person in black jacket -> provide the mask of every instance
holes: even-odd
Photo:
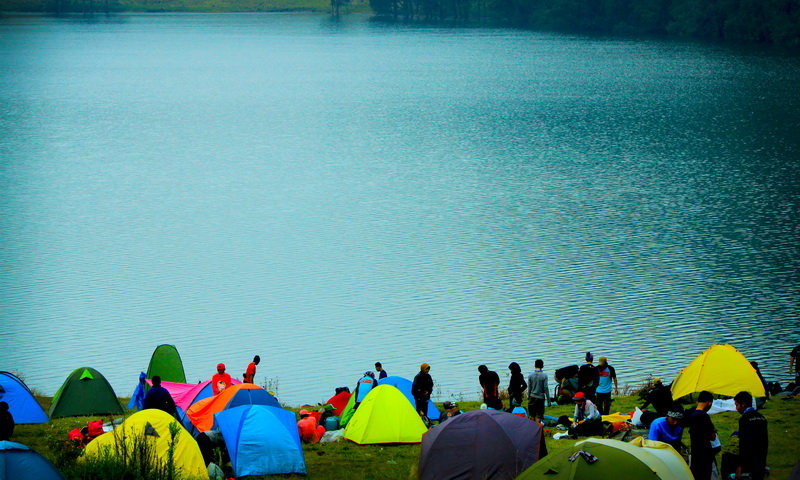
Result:
[[[0,401],[0,441],[9,440],[13,434],[15,426],[15,422],[13,416],[10,412],[8,403],[4,401]]]
[[[499,397],[499,384],[500,382],[499,375],[494,371],[489,370],[487,366],[481,364],[478,368],[479,374],[479,382],[482,388],[483,396],[483,401],[487,407],[497,410],[502,410],[502,402]]]
[[[739,457],[735,475],[736,480],[742,478],[742,473],[750,473],[750,480],[764,480],[768,447],[768,426],[766,418],[753,408],[753,397],[749,392],[741,391],[733,398],[736,409],[740,414],[738,435],[739,439]]]
[[[685,424],[688,428],[691,445],[690,450],[691,463],[690,468],[695,480],[711,480],[712,470],[714,462],[715,450],[711,443],[716,437],[716,431],[710,417],[707,413],[713,404],[713,395],[707,391],[701,391],[698,396],[696,407],[685,411],[684,416]]]
[[[591,352],[587,352],[585,356],[586,363],[580,366],[578,374],[579,384],[579,391],[583,392],[588,399],[592,401],[596,401],[595,394],[599,381],[599,373],[597,368],[593,363],[593,356]]]
[[[427,417],[428,402],[433,390],[433,381],[429,373],[430,369],[430,365],[426,363],[422,363],[420,367],[420,371],[415,377],[412,384],[412,395],[415,400],[415,406],[418,413],[423,417]]]
[[[521,406],[524,392],[527,388],[527,384],[521,370],[521,368],[518,363],[512,362],[508,367],[511,373],[508,389],[508,393],[510,401],[510,410],[517,406]]]
[[[144,400],[144,409],[159,409],[173,416],[177,415],[176,406],[172,397],[169,392],[165,388],[161,386],[161,380],[160,376],[153,376],[152,381],[152,387],[147,393]]]

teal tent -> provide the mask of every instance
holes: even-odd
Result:
[[[215,429],[220,431],[226,444],[236,477],[255,475],[289,474],[293,473],[306,474],[306,466],[294,413],[285,409],[262,405],[243,405],[215,413]]]
[[[8,441],[0,441],[0,480],[65,480],[60,473],[51,463],[37,452],[22,444]]]

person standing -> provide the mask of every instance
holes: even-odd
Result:
[[[585,356],[586,363],[579,368],[578,374],[579,386],[578,390],[584,393],[588,400],[595,401],[595,394],[599,379],[597,368],[593,363],[593,356],[591,352],[587,352]]]
[[[768,423],[765,417],[753,408],[753,397],[749,392],[741,391],[733,398],[736,409],[740,414],[738,435],[739,439],[739,464],[736,469],[735,478],[740,479],[743,473],[750,473],[750,480],[764,480],[768,447]]]
[[[512,362],[508,367],[511,375],[508,388],[508,392],[511,411],[515,407],[522,406],[522,401],[523,395],[528,386],[521,371],[521,368],[518,363]]]
[[[9,440],[13,434],[15,426],[15,422],[13,416],[10,411],[8,403],[4,401],[0,401],[0,441],[5,441]]]
[[[226,368],[225,363],[219,363],[217,366],[217,373],[213,375],[211,380],[212,386],[212,391],[215,396],[225,389],[232,385],[232,380],[230,374],[225,372]]]
[[[381,362],[376,362],[375,365],[375,370],[380,373],[378,375],[378,380],[380,380],[387,377],[388,373],[383,369]]]
[[[246,371],[243,377],[243,383],[254,383],[256,372],[256,368],[260,361],[260,356],[255,355],[252,362],[247,365]]]
[[[548,381],[547,376],[543,371],[544,364],[542,359],[537,359],[534,364],[535,369],[528,379],[528,412],[530,417],[540,422],[543,418],[546,404],[550,402],[548,387]]]
[[[618,386],[617,379],[614,367],[609,365],[606,357],[600,357],[598,363],[597,369],[598,377],[598,383],[596,389],[596,397],[598,409],[602,415],[608,415],[610,410],[612,387],[612,382],[614,394],[618,394]]]
[[[708,412],[713,403],[713,395],[707,391],[703,391],[698,394],[696,407],[685,411],[685,423],[688,429],[690,441],[690,451],[691,459],[690,468],[695,480],[711,480],[715,453],[711,443],[716,439],[716,432]]]
[[[354,409],[357,408],[371,390],[377,385],[377,381],[375,379],[375,374],[371,371],[367,371],[358,382],[355,391],[355,400]]]
[[[478,368],[479,374],[479,382],[482,388],[483,394],[483,402],[490,408],[497,410],[502,410],[502,403],[499,397],[499,385],[500,381],[497,373],[488,369],[488,367],[484,365],[480,365]]]
[[[412,395],[415,400],[415,407],[420,416],[427,418],[428,403],[432,394],[434,383],[429,373],[431,368],[429,364],[422,362],[419,373],[414,378],[412,385]]]
[[[161,385],[161,377],[156,375],[152,379],[152,386],[145,396],[143,406],[144,409],[159,409],[173,416],[177,416],[176,404],[175,406],[174,400],[166,388]]]
[[[790,353],[789,373],[795,375],[794,383],[797,385],[800,385],[800,344],[799,346],[794,347]]]

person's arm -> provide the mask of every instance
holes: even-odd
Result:
[[[789,369],[789,374],[794,373],[794,372],[793,368],[796,360],[796,350],[793,350],[790,356]]]
[[[544,376],[542,383],[544,390],[545,401],[546,403],[550,403],[551,402],[551,398],[549,394],[548,387],[548,383],[547,376]]]
[[[617,377],[615,371],[614,367],[610,367],[611,378],[612,378],[614,385],[614,394],[617,395],[619,394],[618,383]]]

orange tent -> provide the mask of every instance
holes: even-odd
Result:
[[[214,414],[226,409],[242,405],[264,405],[282,408],[276,399],[260,386],[248,383],[242,383],[226,388],[217,395],[199,401],[190,406],[186,413],[186,415],[194,426],[202,433],[213,428],[214,422]]]

